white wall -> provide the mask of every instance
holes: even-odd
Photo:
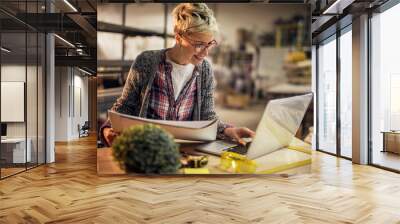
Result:
[[[69,93],[68,87],[70,82],[68,74],[69,69],[66,67],[56,67],[55,70],[55,141],[67,141],[68,139],[69,126],[68,123],[69,111],[68,113],[69,104],[68,102],[69,98],[68,92]]]
[[[56,126],[55,141],[67,141],[79,138],[78,137],[78,124],[83,125],[88,119],[88,78],[81,75],[84,74],[75,68],[67,67],[56,67],[56,77],[55,108],[55,124]],[[80,113],[79,107],[80,105],[83,113]]]
[[[44,152],[45,148],[44,137],[44,123],[45,125],[44,116],[44,83],[42,69],[41,67],[20,65],[21,64],[3,64],[1,67],[1,81],[24,82],[26,86],[26,108],[24,105],[21,112],[26,113],[27,117],[25,122],[7,122],[7,137],[12,138],[24,138],[26,133],[27,138],[30,139],[31,147],[32,162],[36,162],[36,157],[39,158],[39,163],[44,163]],[[13,111],[6,111],[8,110],[13,110],[9,108],[1,108],[2,112],[13,113]],[[36,153],[40,153],[38,157]],[[27,82],[25,79],[27,76]],[[7,97],[6,95],[1,97]]]
[[[72,138],[76,138],[79,136],[78,129],[77,130],[78,123],[81,127],[83,125],[85,121],[88,121],[88,78],[86,77],[81,76],[82,72],[77,74],[77,70],[75,70],[74,75],[74,93],[73,91],[74,97],[73,95],[74,103],[73,101],[74,106],[72,116],[73,117],[72,122],[72,128],[71,132]]]
[[[26,69],[25,65],[2,65],[1,68],[1,81],[14,81],[25,82]],[[7,136],[10,137],[25,137],[25,123],[23,122],[9,122],[11,123],[7,123]],[[32,67],[28,67],[28,72],[32,70],[33,69]],[[1,110],[7,110],[7,108],[1,108]]]

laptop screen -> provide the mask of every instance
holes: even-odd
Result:
[[[248,151],[247,156],[252,159],[254,159],[282,148],[286,147],[290,144],[302,121],[305,113],[312,99],[312,94],[308,94],[292,97],[273,100],[269,102],[259,123],[251,146]]]

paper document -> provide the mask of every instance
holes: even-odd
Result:
[[[183,121],[161,120],[149,119],[123,114],[113,111],[108,111],[108,116],[111,122],[113,129],[118,132],[121,132],[125,129],[131,126],[145,124],[149,123],[158,125],[173,135],[175,139],[187,140],[196,141],[213,141],[216,139],[217,129],[218,122],[217,119],[206,121]]]

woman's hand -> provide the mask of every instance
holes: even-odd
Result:
[[[112,146],[112,144],[115,138],[115,137],[119,134],[112,129],[114,128],[104,128],[103,130],[103,134],[104,138],[106,141],[108,145],[108,146]]]
[[[225,135],[235,140],[240,144],[242,145],[246,145],[246,142],[241,138],[247,137],[251,137],[252,139],[255,135],[255,132],[247,128],[243,127],[229,127],[231,128],[226,128],[224,131],[224,135]]]

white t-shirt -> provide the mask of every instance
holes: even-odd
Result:
[[[195,66],[191,63],[184,65],[177,64],[167,58],[167,62],[171,63],[172,67],[171,78],[172,76],[172,81],[174,92],[174,97],[176,101],[178,97],[180,92],[188,81],[189,81],[192,76],[193,71]]]

